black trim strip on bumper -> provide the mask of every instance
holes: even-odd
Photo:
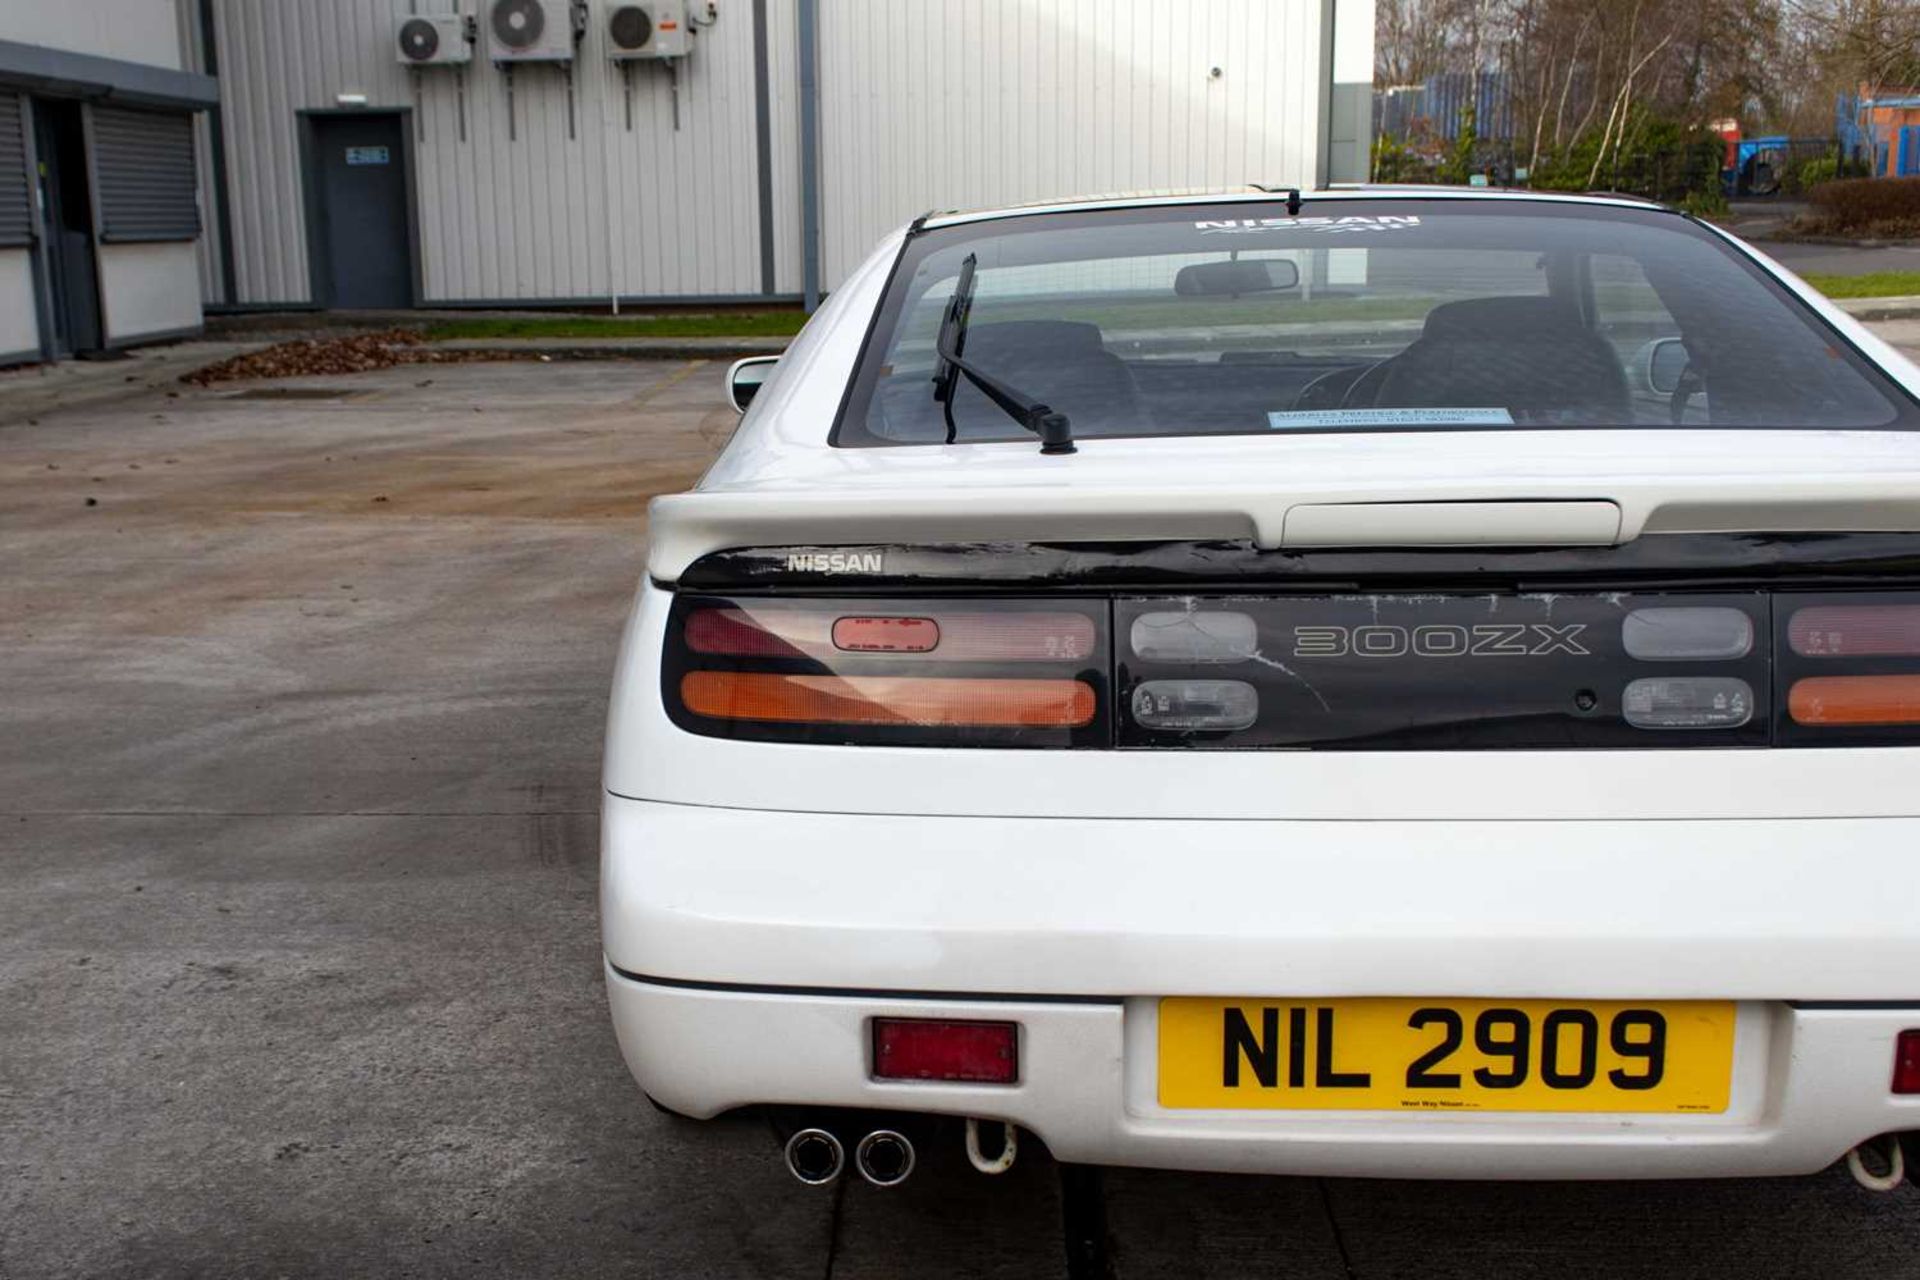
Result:
[[[1785,1002],[1794,1009],[1844,1011],[1850,1010],[1871,1011],[1888,1011],[1913,1010],[1920,1014],[1920,1000],[1879,1000],[1857,1001],[1833,1000],[1796,1000]]]
[[[1092,1005],[1097,1006],[1120,1006],[1124,1000],[1119,996],[875,989],[772,984],[715,982],[644,975],[623,969],[609,961],[608,966],[615,975],[632,982],[669,988],[719,993],[760,994],[882,1000],[909,1000],[955,1002]]]

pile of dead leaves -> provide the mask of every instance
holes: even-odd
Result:
[[[415,362],[417,349],[425,340],[418,330],[395,329],[327,338],[287,341],[212,364],[183,375],[180,381],[197,386],[242,379],[350,374]]]

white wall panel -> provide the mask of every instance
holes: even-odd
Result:
[[[202,322],[197,248],[191,241],[100,245],[95,252],[106,341],[117,344],[152,335],[173,334],[198,328]]]
[[[184,68],[179,32],[178,6],[186,0],[0,0],[0,39],[179,70]]]
[[[0,249],[0,359],[38,352],[40,341],[32,274],[31,249]]]
[[[296,302],[310,298],[297,112],[333,108],[340,92],[364,92],[375,107],[415,107],[419,248],[426,300],[488,301],[756,295],[762,288],[752,0],[719,0],[719,18],[681,68],[679,129],[675,130],[666,68],[641,63],[631,71],[631,128],[623,78],[604,56],[604,23],[614,0],[592,0],[590,29],[574,64],[574,134],[567,132],[567,78],[553,67],[521,67],[514,76],[511,130],[505,76],[481,55],[467,70],[402,68],[392,51],[394,20],[410,12],[485,14],[487,0],[215,0],[237,301]],[[819,0],[823,280],[831,287],[887,229],[922,211],[1101,191],[1315,181],[1323,143],[1326,0],[1106,0]],[[802,289],[798,0],[766,0],[776,292]],[[1343,12],[1371,0],[1337,0]]]
[[[859,262],[885,231],[928,209],[1022,202],[1074,194],[1261,183],[1312,185],[1320,163],[1326,44],[1321,0],[1097,0],[820,0],[821,163],[824,278],[829,287]]]

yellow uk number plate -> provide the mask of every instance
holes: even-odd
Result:
[[[1169,1108],[1463,1111],[1719,1113],[1728,1106],[1735,1026],[1733,1002],[1613,1002],[1368,998],[1322,1000],[1166,998],[1159,1005],[1159,1102]]]

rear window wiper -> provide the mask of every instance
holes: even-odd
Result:
[[[956,443],[957,427],[953,411],[953,397],[962,374],[1007,415],[1041,439],[1041,453],[1052,455],[1075,453],[1068,417],[963,359],[966,328],[971,307],[977,256],[970,254],[963,260],[952,297],[943,315],[935,346],[941,362],[934,378],[934,399],[943,405],[947,444]]]

